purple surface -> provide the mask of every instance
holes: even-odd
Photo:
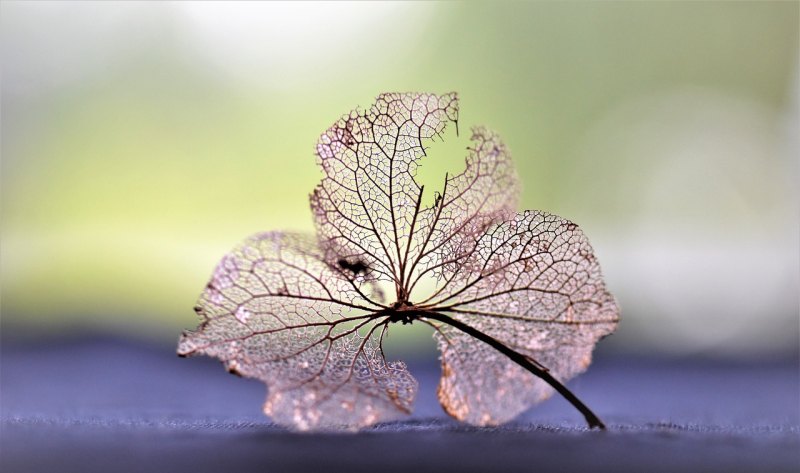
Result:
[[[439,368],[432,362],[410,365],[421,384],[415,414],[406,421],[384,424],[357,434],[294,434],[274,425],[259,411],[266,392],[261,383],[229,376],[217,362],[205,358],[178,359],[170,347],[159,347],[128,341],[97,339],[68,342],[4,346],[0,374],[0,414],[2,418],[0,469],[4,472],[47,471],[71,472],[180,471],[368,471],[372,472],[473,471],[800,471],[800,377],[797,362],[740,363],[700,361],[634,360],[616,357],[599,357],[587,373],[569,385],[610,426],[606,432],[587,431],[579,414],[560,398],[550,399],[510,425],[491,429],[471,428],[448,419],[434,397]]]

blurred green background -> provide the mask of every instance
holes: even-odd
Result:
[[[269,229],[313,230],[307,197],[320,178],[312,152],[317,138],[337,117],[357,106],[367,107],[380,91],[458,91],[461,98],[461,129],[483,123],[502,134],[513,152],[524,184],[523,207],[545,209],[579,222],[592,240],[610,286],[624,308],[620,331],[601,345],[626,352],[778,357],[798,348],[798,92],[798,2],[406,3],[98,3],[4,1],[0,9],[2,28],[2,319],[4,336],[42,335],[82,329],[169,340],[197,323],[191,307],[219,258],[247,235]],[[449,132],[445,143],[435,143],[422,165],[422,179],[440,182],[445,170],[461,169],[469,134]],[[398,336],[409,349],[433,343],[413,333]]]

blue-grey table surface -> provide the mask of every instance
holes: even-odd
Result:
[[[607,431],[587,431],[579,413],[558,396],[539,405],[510,424],[496,428],[476,428],[460,424],[445,416],[434,395],[439,371],[435,360],[409,364],[421,384],[415,412],[406,420],[379,425],[355,434],[296,434],[273,424],[260,411],[266,391],[262,383],[229,375],[216,361],[204,358],[178,359],[172,347],[111,338],[95,337],[60,342],[4,344],[0,369],[0,468],[3,472],[252,471],[275,472],[309,471],[322,472],[528,471],[657,472],[688,471],[800,471],[800,373],[797,360],[762,362],[733,362],[598,356],[588,372],[568,385],[608,423]]]

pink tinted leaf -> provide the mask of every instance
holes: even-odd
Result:
[[[575,224],[557,216],[530,210],[492,228],[480,237],[474,251],[462,263],[444,275],[442,287],[430,305],[496,339],[547,368],[551,375],[563,382],[584,371],[590,363],[592,349],[597,341],[614,330],[618,321],[618,307],[603,282],[599,266],[587,239]],[[492,425],[508,421],[552,393],[552,388],[541,379],[531,376],[523,369],[492,348],[446,325],[439,325],[436,336],[442,355],[443,376],[439,389],[439,398],[448,413],[461,420],[480,425]]]
[[[464,172],[445,177],[442,187],[425,199],[425,189],[413,179],[426,141],[442,133],[447,123],[458,119],[456,94],[382,94],[367,112],[351,111],[321,136],[316,155],[325,175],[310,199],[317,229],[317,239],[278,233],[260,234],[248,240],[221,261],[196,307],[203,320],[197,331],[185,333],[179,345],[180,355],[204,354],[220,358],[232,372],[262,380],[270,389],[264,411],[281,424],[304,430],[363,427],[410,412],[417,385],[402,363],[387,363],[380,347],[389,323],[418,321],[434,326],[444,368],[438,396],[448,414],[477,426],[504,423],[557,390],[583,414],[590,427],[604,427],[601,421],[561,383],[587,369],[595,342],[615,329],[619,310],[605,286],[591,246],[574,223],[536,210],[515,214],[519,186],[509,153],[499,136],[482,127],[474,127]],[[416,285],[425,278],[438,281],[433,293],[420,296]],[[394,282],[395,298],[387,304],[378,281]]]
[[[466,161],[466,168],[462,173],[446,178],[442,191],[436,193],[434,205],[421,211],[419,229],[414,236],[412,261],[409,278],[411,288],[424,276],[440,277],[444,272],[454,271],[473,250],[480,236],[491,224],[511,218],[515,213],[519,191],[518,179],[508,151],[497,134],[483,127],[474,127]]]
[[[417,385],[402,362],[386,363],[380,345],[386,329],[385,321],[376,319],[371,315],[376,306],[356,289],[357,285],[345,272],[325,262],[313,239],[291,234],[268,233],[253,236],[222,259],[195,308],[204,320],[197,331],[184,333],[177,351],[182,355],[202,354],[216,357],[223,361],[231,372],[263,381],[270,390],[263,410],[278,423],[302,430],[337,428],[353,429],[396,418],[411,411]]]
[[[441,133],[448,122],[456,122],[458,114],[456,95],[404,94],[382,94],[367,112],[354,111],[341,119],[322,135],[317,146],[318,161],[324,172],[324,178],[311,195],[311,203],[321,244],[327,251],[328,259],[363,260],[371,269],[372,276],[401,286],[412,235],[417,227],[422,190],[414,179],[419,159],[424,155],[424,142]]]

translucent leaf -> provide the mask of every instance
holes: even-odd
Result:
[[[311,197],[311,206],[316,220],[318,235],[331,260],[361,260],[366,262],[375,278],[402,284],[404,270],[411,244],[410,236],[418,227],[418,216],[422,190],[414,179],[419,159],[424,155],[424,141],[441,134],[448,121],[457,121],[458,111],[456,95],[402,94],[382,94],[367,112],[354,111],[341,119],[322,135],[317,146],[318,161],[325,176]]]
[[[618,320],[618,309],[613,298],[605,288],[599,267],[587,239],[574,223],[556,216],[534,211],[517,215],[514,219],[493,227],[479,239],[475,249],[463,263],[445,275],[440,290],[433,299],[432,305],[534,360],[563,382],[585,370],[591,361],[591,352],[597,340],[613,331]],[[436,335],[442,355],[443,376],[439,390],[439,398],[448,413],[461,420],[480,425],[504,423],[552,393],[552,388],[542,380],[533,376],[489,346],[447,325],[439,325]]]
[[[619,310],[605,286],[590,244],[576,225],[559,217],[536,211],[515,214],[519,185],[507,148],[496,134],[480,126],[473,129],[464,172],[445,178],[440,189],[428,194],[413,178],[426,141],[441,134],[448,122],[457,122],[458,108],[456,94],[382,94],[367,112],[353,111],[324,132],[317,146],[317,157],[325,175],[310,198],[317,229],[317,239],[270,232],[249,239],[220,262],[196,309],[204,320],[197,331],[184,334],[179,345],[179,354],[205,354],[219,358],[235,373],[263,380],[270,389],[264,411],[278,422],[298,429],[359,428],[410,412],[417,385],[402,363],[387,363],[380,348],[389,324],[421,322],[433,326],[442,356],[442,378],[438,396],[448,414],[477,426],[506,422],[556,390],[583,413],[590,427],[604,424],[562,384],[587,368],[595,342],[615,329]],[[414,290],[424,278],[434,278],[439,286],[426,298]],[[392,281],[396,294],[388,298],[380,289],[379,281]]]
[[[461,174],[447,178],[441,193],[437,193],[434,205],[421,212],[419,229],[415,234],[413,249],[418,265],[412,264],[413,273],[409,278],[412,287],[417,280],[426,275],[440,277],[445,272],[454,271],[462,264],[462,260],[472,252],[480,236],[491,224],[513,217],[516,208],[519,188],[516,172],[507,149],[498,135],[483,127],[475,127],[473,131],[466,161],[466,168]]]
[[[395,418],[411,411],[417,384],[402,362],[386,363],[380,345],[387,324],[371,318],[370,303],[355,290],[357,282],[348,278],[346,272],[326,264],[312,238],[278,233],[265,233],[248,239],[220,262],[199,301],[196,310],[204,319],[198,331],[184,333],[177,352],[182,355],[204,354],[222,359],[230,371],[265,382],[270,390],[263,410],[277,422],[301,430],[335,428],[356,428]]]

